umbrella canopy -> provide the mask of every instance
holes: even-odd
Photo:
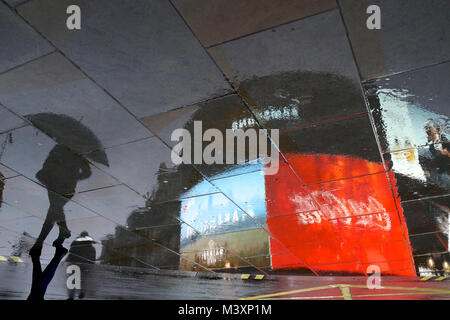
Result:
[[[53,139],[58,143],[66,146],[78,153],[98,163],[109,166],[108,160],[102,144],[95,134],[87,127],[77,120],[69,116],[63,114],[47,113],[39,113],[24,116],[37,128]]]

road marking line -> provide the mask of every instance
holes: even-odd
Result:
[[[352,294],[351,296],[350,286],[348,285],[340,285],[338,286],[345,301],[346,300],[352,300]]]
[[[14,256],[10,256],[10,257],[14,262],[19,263],[24,262],[18,257]]]
[[[434,277],[430,276],[424,276],[426,277],[423,277],[419,280],[423,281],[426,281]]]
[[[8,261],[8,259],[6,257],[2,256],[0,256],[0,261]]]
[[[250,275],[251,274],[242,274],[241,277],[241,279],[249,279]]]
[[[379,289],[403,290],[415,291],[428,292],[434,292],[439,293],[450,294],[450,290],[440,289],[425,288],[411,287],[397,287],[387,286],[383,286],[383,287]],[[350,285],[351,287],[360,288],[367,288],[367,286],[363,285]],[[380,290],[378,289],[373,289],[376,290]]]
[[[271,297],[291,294],[303,292],[313,291],[317,290],[334,288],[333,286],[327,285],[328,286],[323,286],[308,288],[301,289],[289,291],[280,292],[276,293],[262,295],[250,297],[243,298],[237,299],[240,300],[254,300]]]
[[[323,286],[301,289],[262,295],[250,297],[242,298],[237,299],[240,300],[255,300],[268,298],[286,295],[297,293],[313,291],[332,288],[340,288],[342,293],[342,288],[346,288],[350,291],[350,288],[361,288],[370,289],[365,285],[336,284],[331,285]],[[373,290],[387,289],[390,290],[395,290],[418,291],[415,293],[407,293],[409,292],[401,293],[396,293],[396,295],[409,294],[450,294],[450,290],[438,289],[425,288],[409,287],[401,287],[383,286],[382,288]],[[350,292],[345,292],[344,299],[353,297],[348,293]],[[388,294],[393,296],[394,294]]]
[[[383,294],[365,295],[355,295],[352,297],[370,297],[383,296],[387,296],[404,295],[421,295],[430,294],[428,295],[436,294],[440,294],[442,293],[434,292],[406,292],[404,293],[389,293]]]
[[[441,281],[448,278],[447,276],[443,276],[439,277],[433,280],[436,281]]]
[[[404,295],[423,295],[428,294],[432,295],[433,294],[439,294],[441,293],[433,292],[428,293],[426,292],[406,292],[402,293],[390,293],[382,294],[362,295],[352,295],[352,298],[365,297],[389,296]],[[338,298],[342,298],[342,296],[318,296],[314,297],[293,297],[281,298],[277,298],[261,299],[264,300],[296,300],[317,299],[327,299]]]
[[[264,277],[264,275],[256,275],[255,278],[255,280],[262,280]]]

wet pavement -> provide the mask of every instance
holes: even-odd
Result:
[[[423,286],[415,277],[450,276],[449,231],[450,200],[449,89],[448,1],[392,0],[245,1],[167,0],[0,0],[0,211],[0,269],[4,298],[24,298],[31,285],[30,248],[36,268],[52,260],[55,246],[71,249],[66,259],[75,264],[90,262],[88,282],[101,289],[92,293],[92,298],[242,298],[321,286],[323,296],[335,297],[336,291],[348,293],[347,287],[329,288],[330,283],[345,284],[349,278],[326,280],[327,276],[370,277],[374,266],[382,275],[412,278],[387,284],[393,287]],[[124,272],[124,267],[141,268],[143,272],[251,273],[267,276],[285,274],[307,277],[261,283],[167,277]],[[59,267],[47,293],[49,298],[65,298],[63,267]],[[67,7],[74,4],[82,8],[81,30],[70,30],[66,27]],[[367,5],[380,6],[382,29],[367,29]],[[349,291],[366,298],[363,280],[357,279]],[[446,298],[442,290],[433,295],[407,295],[412,298]],[[234,140],[233,133],[245,131],[252,142]],[[444,282],[429,283],[446,291]],[[183,145],[173,137],[182,131]],[[234,149],[246,151],[241,158]],[[26,262],[9,264],[18,259]]]
[[[370,299],[403,300],[415,299],[438,300],[448,300],[450,296],[450,282],[445,280],[441,281],[424,281],[419,278],[392,277],[384,279],[380,282],[381,288],[369,289],[366,278],[356,277],[313,277],[291,276],[277,276],[270,279],[254,280],[242,280],[236,275],[219,274],[221,278],[215,279],[204,277],[200,274],[179,272],[177,276],[156,274],[143,270],[126,270],[104,266],[96,266],[90,270],[89,276],[91,281],[86,289],[83,299],[90,300],[127,300],[167,299],[174,300],[205,300],[209,299],[222,300],[233,300],[237,299],[252,300],[342,300],[346,299],[359,300]],[[7,283],[2,281],[0,288],[0,299],[24,300],[29,294],[30,279],[23,274],[29,274],[32,267],[30,263],[0,264],[0,275],[2,279],[8,279]],[[48,289],[46,299],[51,300],[63,300],[69,298],[69,292],[66,288],[65,283],[67,278],[61,267]],[[78,291],[73,295],[73,299],[79,299]]]

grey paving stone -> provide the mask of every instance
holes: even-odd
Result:
[[[341,0],[339,2],[355,55],[358,63],[362,78],[367,79],[384,76],[445,61],[450,58],[450,46],[449,41],[450,27],[449,18],[450,2],[446,0],[431,0],[427,1],[413,0]],[[368,5],[379,5],[381,12],[381,30],[369,30],[366,25],[366,21],[369,16],[366,12]]]
[[[4,201],[11,206],[13,206],[35,217],[45,220],[49,206],[48,190],[34,182],[22,176],[18,176],[13,178],[8,179],[5,184],[4,197]],[[82,207],[73,201],[68,201],[64,208],[65,215],[67,220],[79,218],[92,217],[96,215],[92,212]]]
[[[37,181],[35,174],[41,169],[51,149],[57,144],[47,136],[30,126],[14,130],[9,137],[1,158],[1,162],[8,167],[17,172],[32,180]],[[0,141],[4,141],[6,135],[0,135]]]
[[[38,0],[27,3],[18,9],[19,13],[48,38],[84,71],[120,101],[137,116],[141,117],[169,110],[173,108],[191,104],[225,93],[230,88],[225,79],[168,1],[159,0],[151,1],[137,0],[132,2],[124,0],[75,1],[69,0],[56,1],[50,0]],[[64,19],[67,6],[73,4],[79,5],[82,13],[81,30],[67,30]]]
[[[31,215],[12,206],[4,202],[2,202],[0,208],[0,223],[7,221],[18,219],[22,219],[28,217],[32,216]]]
[[[235,0],[175,0],[174,3],[202,43],[206,46],[212,45],[271,27],[287,22],[337,7],[336,6],[336,0],[330,0],[249,0],[245,1]]]
[[[333,10],[223,44],[209,49],[219,65],[240,90],[253,113],[263,127],[280,129],[333,119],[366,111],[357,70],[338,10]]]
[[[234,71],[236,75],[228,75],[232,78],[235,77],[240,82],[248,79],[290,71],[306,71],[325,72],[348,77],[356,83],[359,81],[357,72],[346,36],[345,30],[338,10],[333,10],[280,26],[276,28],[235,40],[216,47],[212,51],[221,51],[224,61],[218,61],[219,65],[223,62],[228,63]]]
[[[3,133],[10,130],[26,125],[25,121],[24,121],[0,105],[0,133]]]
[[[18,173],[5,166],[1,164],[0,165],[0,172],[6,180],[7,179],[19,175]]]
[[[16,7],[20,5],[25,3],[26,2],[30,0],[2,0],[6,3],[11,7]]]
[[[151,136],[153,135],[119,104],[94,83],[90,80],[59,53],[52,53],[0,76],[0,101],[11,110],[23,116],[41,113],[52,113],[65,115],[80,121],[82,125],[91,130],[105,147],[121,144]],[[56,123],[48,122],[43,129],[63,131],[62,126]],[[96,147],[87,146],[87,149]],[[75,136],[78,132],[72,132]]]
[[[84,192],[97,189],[103,188],[120,184],[120,182],[94,166],[91,166],[91,175],[88,179],[82,180],[77,183],[76,192]]]
[[[128,216],[130,215],[133,210],[144,206],[145,202],[145,199],[129,188],[123,185],[120,185],[77,194],[72,198],[77,202],[89,208],[95,212],[119,224],[126,225]]]
[[[42,225],[45,222],[41,219],[32,216],[21,219],[17,219],[5,221],[1,224],[4,228],[12,231],[18,234],[25,232],[32,236],[33,238],[37,238],[41,229]],[[58,228],[53,228],[48,237],[49,241],[51,239],[56,239],[58,235]]]
[[[155,137],[111,148],[106,150],[110,165],[109,167],[101,166],[101,169],[108,173],[150,200],[156,202],[172,200],[185,196],[192,196],[217,192],[215,188],[206,181],[201,185],[204,187],[191,190],[192,187],[203,180],[200,174],[194,170],[192,166],[183,164],[175,166],[171,159],[171,150]]]
[[[10,69],[16,66],[44,55],[54,50],[51,44],[43,38],[25,22],[19,17],[9,8],[0,1],[0,49],[0,73]]]

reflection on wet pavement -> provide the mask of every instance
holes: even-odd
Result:
[[[48,289],[48,298],[204,298],[206,290],[224,299],[268,293],[260,287],[245,283],[236,288],[221,279],[222,295],[205,279],[194,279],[190,293],[176,278],[161,276],[192,272],[212,276],[220,273],[235,274],[326,276],[369,276],[368,267],[377,265],[383,276],[446,276],[450,273],[449,240],[450,161],[448,92],[449,52],[438,39],[429,49],[440,57],[433,59],[422,50],[414,57],[397,58],[405,50],[396,46],[387,47],[393,40],[382,32],[374,33],[376,50],[366,57],[362,46],[369,36],[354,25],[362,18],[350,6],[355,1],[306,1],[301,5],[264,1],[263,8],[277,8],[279,15],[267,17],[265,11],[249,0],[238,17],[232,2],[219,1],[221,7],[213,8],[203,0],[169,1],[78,1],[86,14],[82,31],[71,32],[53,27],[68,1],[33,0],[22,4],[12,0],[6,2],[17,12],[0,3],[0,14],[11,26],[11,36],[0,26],[0,40],[9,46],[0,56],[0,259],[0,279],[11,279],[0,285],[0,295],[10,298],[27,298],[31,281],[30,249],[36,271],[39,256],[43,270],[61,244],[69,250]],[[270,130],[264,138],[272,157],[279,160],[278,172],[268,175],[267,154],[251,155],[249,144],[245,144],[245,159],[237,164],[226,163],[228,147],[214,155],[224,163],[173,163],[173,130],[183,129],[194,137],[188,146],[203,150],[211,143],[201,136],[207,129],[215,129],[226,137],[226,130],[279,129],[279,142]],[[82,290],[67,290],[65,267],[77,264],[82,271]],[[446,32],[431,27],[415,38],[422,39],[430,30],[445,38]],[[439,0],[426,14],[449,5]],[[117,285],[104,282],[109,277],[120,279]],[[390,16],[399,10],[398,4],[390,6]],[[249,18],[252,22],[244,26],[234,23]],[[394,26],[393,38],[404,27]],[[190,2],[201,8],[196,12],[191,11]],[[138,293],[149,285],[150,294]],[[406,7],[415,14],[417,5]],[[27,273],[27,278],[17,276],[19,271]],[[158,275],[140,275],[150,270]],[[27,44],[19,47],[17,38]],[[193,141],[200,134],[200,145]],[[138,268],[127,274],[128,267]]]
[[[340,0],[339,3],[360,71],[363,80],[371,79],[411,70],[418,68],[448,61],[450,54],[448,47],[448,39],[449,33],[447,25],[448,19],[448,2],[444,0],[431,0],[425,7],[418,1],[400,0]],[[382,8],[382,21],[383,27],[379,30],[371,30],[366,27],[367,14],[365,9],[370,5],[376,5]]]

